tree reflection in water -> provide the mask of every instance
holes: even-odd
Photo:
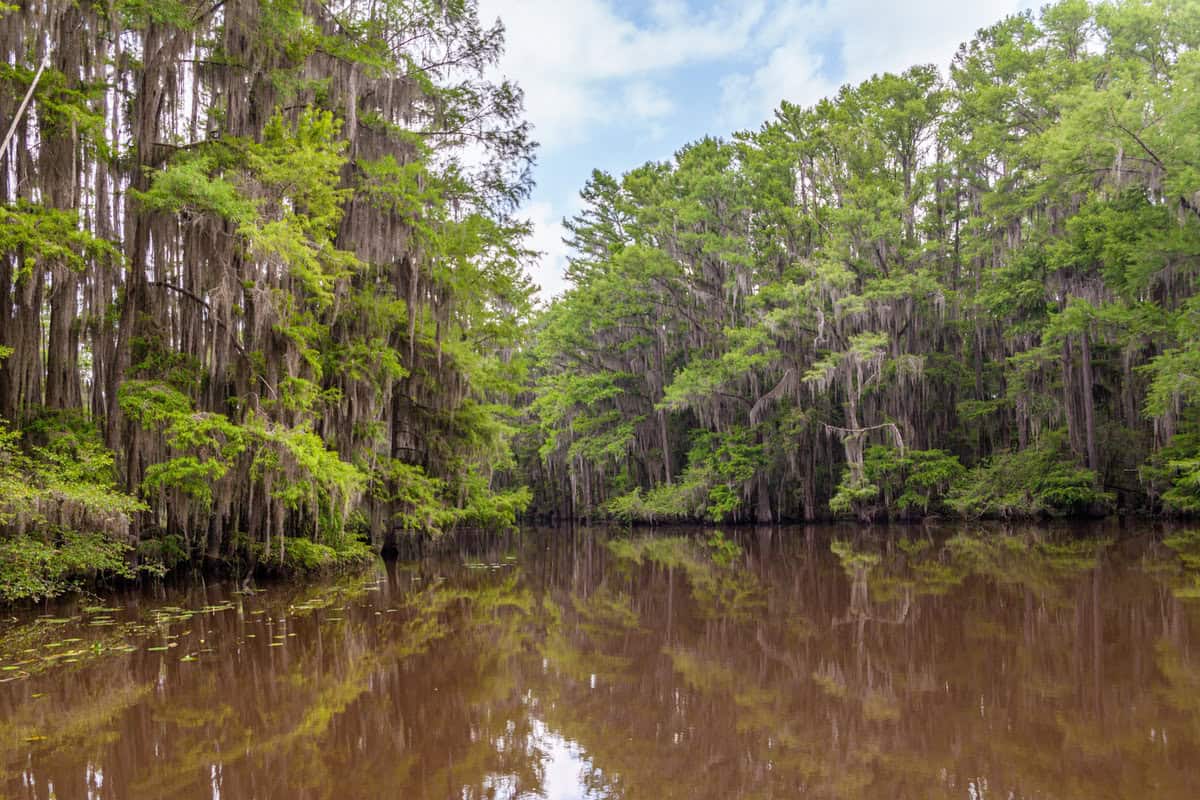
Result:
[[[376,575],[244,596],[213,586],[114,598],[105,609],[70,604],[3,623],[0,643],[0,796],[27,798],[566,798],[969,797],[1057,798],[1200,797],[1200,657],[1193,639],[1200,601],[1200,533],[1090,530],[1085,538],[1041,529],[978,530],[766,528],[722,534],[686,528],[650,536],[595,530],[483,538],[416,563],[381,565]]]

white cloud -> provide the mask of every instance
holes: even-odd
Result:
[[[619,14],[607,0],[480,0],[480,16],[485,20],[501,17],[507,29],[506,52],[499,67],[503,73],[517,80],[525,90],[527,116],[534,127],[534,135],[548,151],[578,143],[595,123],[621,114],[623,121],[646,122],[662,114],[662,102],[651,102],[638,107],[621,106],[628,84],[683,65],[734,56],[744,50],[764,12],[764,0],[748,2],[719,2],[707,13],[689,12],[686,4],[664,0],[651,6],[652,25],[643,28]]]
[[[624,101],[624,107],[640,120],[655,120],[669,115],[674,111],[675,106],[669,95],[660,87],[646,81],[640,81],[626,86]]]
[[[1027,4],[1016,0],[929,0],[918,3],[881,3],[870,0],[840,0],[828,7],[827,25],[842,32],[844,57],[849,82],[856,82],[880,71],[898,71],[917,64],[933,63],[944,71],[959,44],[971,38],[979,28],[992,24]]]
[[[650,16],[661,24],[672,25],[679,25],[689,16],[690,12],[686,0],[650,0],[649,5]]]
[[[565,232],[561,225],[562,214],[549,203],[542,201],[533,201],[524,210],[524,214],[532,224],[533,230],[526,242],[527,246],[541,254],[536,265],[531,271],[531,277],[540,287],[539,295],[542,299],[547,300],[562,293],[567,287],[564,275],[567,264],[568,249],[562,238]]]
[[[770,50],[766,61],[748,74],[737,74],[726,77],[721,83],[721,100],[722,118],[716,126],[720,132],[726,133],[741,128],[752,128],[771,118],[772,111],[785,99],[803,105],[808,105],[836,90],[837,84],[820,75],[821,60],[813,51],[804,48],[780,46]]]
[[[825,2],[782,1],[768,13],[769,22],[756,30],[752,46],[768,55],[749,71],[729,76],[722,84],[723,111],[734,127],[754,127],[770,117],[783,98],[805,106],[835,91],[841,83],[857,83],[879,72],[899,72],[913,65],[932,63],[944,72],[960,43],[970,39],[979,28],[993,23],[1028,4],[1015,0],[925,0],[921,2],[881,2],[877,0],[829,0]],[[823,45],[840,46],[844,73],[835,80],[821,73]]]

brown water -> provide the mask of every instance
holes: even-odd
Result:
[[[964,531],[786,529],[736,532],[712,545],[698,528],[650,538],[547,531],[478,541],[414,563],[390,563],[365,577],[240,595],[217,585],[108,598],[102,611],[77,602],[0,621],[0,794],[10,798],[776,798],[1198,798],[1200,789],[1200,599],[1200,533],[1161,542],[1161,534],[1104,528],[1081,540],[1030,529],[983,538]]]

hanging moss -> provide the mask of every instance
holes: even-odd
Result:
[[[715,507],[728,518],[761,522],[844,514],[864,521],[938,514],[1029,516],[1129,511],[1195,513],[1196,459],[1189,422],[1200,396],[1200,337],[1195,258],[1200,249],[1194,92],[1200,45],[1188,9],[1160,3],[1152,17],[1136,1],[1091,5],[1067,2],[1000,20],[960,47],[945,71],[923,65],[849,85],[807,108],[784,101],[769,122],[724,141],[707,137],[617,177],[596,171],[581,191],[583,210],[569,221],[569,288],[536,323],[534,419],[523,462],[539,482],[534,501],[548,517],[611,513],[628,520],[702,519]],[[695,430],[762,448],[753,470],[723,497],[697,500],[718,483],[685,457]]]
[[[127,544],[166,565],[199,558],[301,567],[313,559],[287,556],[297,541],[349,553],[360,536],[376,547],[396,535],[423,529],[403,499],[401,464],[435,482],[440,528],[464,524],[511,525],[527,501],[511,471],[509,403],[521,386],[522,359],[513,355],[531,308],[533,287],[524,273],[526,227],[511,218],[512,209],[528,192],[532,148],[515,86],[487,78],[503,47],[502,27],[481,25],[473,3],[429,4],[196,3],[161,0],[88,5],[50,0],[0,14],[0,117],[10,120],[44,59],[30,112],[20,116],[12,146],[0,156],[0,288],[9,299],[0,311],[0,416],[27,428],[42,406],[76,412],[93,423],[111,454],[110,476],[138,508],[127,515]]]

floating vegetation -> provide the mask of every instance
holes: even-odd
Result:
[[[216,652],[215,642],[201,636],[213,637],[215,624],[195,625],[197,615],[212,620],[224,612],[235,611],[261,623],[266,622],[271,635],[270,646],[282,646],[288,638],[298,638],[303,635],[296,627],[296,620],[321,610],[319,620],[334,623],[346,620],[343,613],[373,592],[382,590],[387,580],[372,576],[346,576],[331,583],[315,584],[288,593],[287,599],[279,598],[254,609],[243,608],[241,599],[201,598],[194,606],[187,601],[144,606],[95,603],[69,613],[47,613],[36,617],[12,618],[13,625],[0,630],[0,683],[22,681],[54,669],[74,668],[104,657],[138,652],[165,653],[178,648],[181,663],[199,662],[201,654]],[[255,633],[244,633],[235,640],[243,644],[257,637]]]
[[[234,610],[235,606],[231,603],[225,603],[227,604],[209,605],[205,606],[200,609],[200,613],[208,614]]]

